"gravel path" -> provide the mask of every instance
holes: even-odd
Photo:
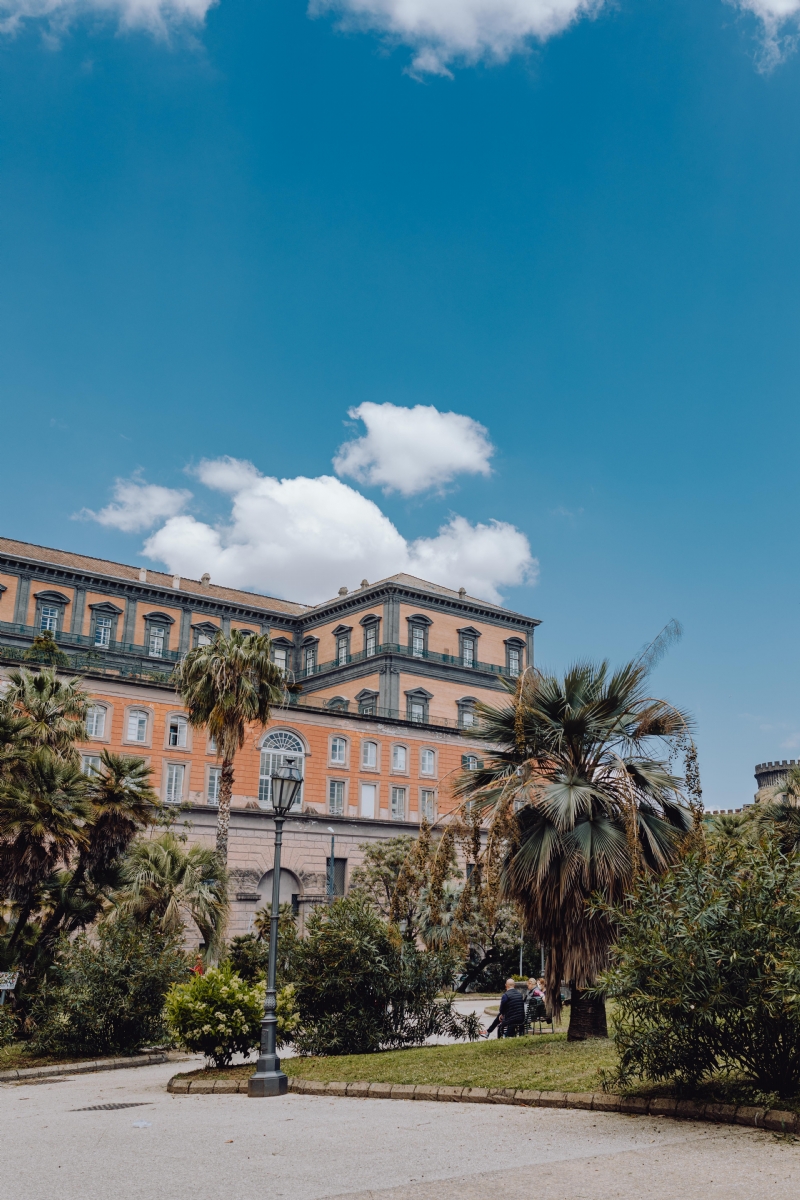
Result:
[[[432,1103],[288,1096],[277,1100],[251,1100],[237,1096],[168,1096],[164,1087],[176,1066],[164,1065],[31,1084],[0,1086],[0,1200],[219,1200],[223,1197],[305,1200],[336,1196],[369,1196],[373,1200],[482,1200],[502,1194],[505,1200],[530,1200],[530,1194],[568,1195],[571,1200],[761,1200],[795,1200],[800,1194],[800,1143],[758,1130],[587,1112]],[[74,1111],[110,1104],[133,1106]]]

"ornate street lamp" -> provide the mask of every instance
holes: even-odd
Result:
[[[288,1089],[288,1078],[280,1069],[280,1060],[276,1054],[277,1017],[276,1012],[276,977],[278,930],[280,899],[280,867],[283,823],[293,805],[302,784],[302,775],[294,758],[286,758],[284,765],[277,768],[271,775],[271,797],[275,831],[272,901],[267,986],[261,1032],[260,1052],[255,1073],[248,1081],[248,1096],[263,1097],[285,1094]]]

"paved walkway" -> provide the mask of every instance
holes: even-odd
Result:
[[[41,1083],[0,1087],[0,1200],[222,1200],[259,1197],[304,1200],[337,1196],[392,1200],[528,1200],[532,1193],[581,1200],[796,1200],[800,1194],[800,1144],[758,1130],[587,1112],[415,1102],[321,1098],[292,1095],[274,1100],[251,1100],[242,1096],[169,1096],[163,1089],[175,1066],[167,1064]],[[99,1104],[134,1104],[139,1107],[75,1112]]]

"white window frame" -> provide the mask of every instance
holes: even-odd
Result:
[[[105,730],[108,711],[104,705],[98,704],[93,704],[88,707],[86,723],[87,737],[93,740],[101,740],[105,738]],[[98,720],[98,715],[100,718],[100,729],[97,728]]]
[[[341,635],[337,637],[336,648],[336,662],[338,666],[347,665],[349,658],[349,637],[346,635]]]
[[[106,648],[110,647],[113,624],[112,618],[106,615],[101,614],[95,616],[94,647]]]
[[[271,809],[271,774],[275,767],[286,765],[288,759],[292,759],[303,776],[306,751],[302,738],[292,729],[276,729],[270,731],[262,741],[260,751],[259,780],[259,793],[258,798],[259,806],[266,809]],[[302,785],[295,800],[292,811],[301,811],[305,785]]]
[[[379,816],[380,810],[380,803],[379,786],[377,782],[367,781],[361,781],[359,789],[359,814],[362,818],[369,819],[375,819]],[[372,789],[371,793],[373,801],[372,811],[369,815],[364,812],[364,797],[365,789]]]
[[[153,658],[164,659],[167,647],[167,631],[165,626],[161,624],[150,624],[148,627],[148,633],[147,656]]]
[[[167,748],[172,749],[187,749],[189,736],[189,723],[187,718],[181,714],[173,714],[168,717],[167,724]],[[176,740],[173,742],[173,726],[176,730]]]
[[[146,745],[149,739],[149,735],[151,714],[148,710],[141,708],[131,708],[126,711],[125,720],[125,741],[137,745]],[[138,719],[137,726],[140,730],[142,723],[142,718],[144,718],[144,733],[142,738],[131,735],[131,723],[135,715]]]
[[[187,771],[187,764],[183,763],[165,762],[164,767],[164,802],[168,804],[179,805],[183,802]],[[180,786],[176,799],[176,784]]]
[[[377,622],[366,626],[365,633],[365,657],[374,657],[377,653],[377,633],[378,631]]]
[[[520,647],[511,645],[507,647],[508,673],[512,678],[517,678],[521,672],[522,668],[522,652]]]
[[[421,788],[419,798],[419,816],[420,820],[425,819],[429,821],[435,820],[436,812],[436,791],[432,788]]]
[[[40,623],[39,628],[40,632],[48,631],[52,633],[58,632],[59,622],[59,618],[62,610],[60,606],[49,603],[42,603],[40,610]]]
[[[209,733],[207,737],[207,746],[206,753],[209,754],[218,755],[218,747],[215,739],[213,735]]]
[[[221,784],[222,767],[210,766],[207,771],[206,802],[209,806],[218,807],[219,803],[219,795]]]
[[[331,815],[343,816],[346,802],[346,781],[339,779],[330,779],[328,782],[328,792],[327,803],[328,813]]]
[[[272,655],[274,665],[285,673],[288,668],[288,652],[287,648],[283,646],[273,647]]]
[[[372,740],[364,740],[361,744],[361,765],[362,769],[379,771],[379,743]],[[367,752],[368,747],[374,748],[374,761],[369,763]]]
[[[412,657],[419,658],[425,658],[425,653],[426,629],[422,624],[412,624],[411,629],[411,647]]]
[[[338,735],[332,737],[330,741],[330,764],[335,765],[346,766],[348,745],[347,739]]]
[[[474,667],[476,658],[476,639],[469,635],[462,635],[461,649],[462,665],[465,667]]]
[[[407,812],[407,788],[403,786],[392,785],[390,791],[390,819],[394,821],[405,821]],[[399,809],[402,804],[402,815]]]
[[[82,754],[82,773],[86,776],[90,777],[99,775],[101,767],[101,759],[100,755]]]
[[[409,751],[407,746],[400,744],[393,744],[391,754],[391,769],[393,773],[408,774]]]
[[[428,747],[420,749],[420,775],[427,777],[435,777],[437,773],[436,768],[436,751]],[[430,770],[425,769],[424,764],[428,755],[430,756],[431,766]]]

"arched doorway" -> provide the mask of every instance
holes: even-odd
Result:
[[[300,896],[301,886],[299,879],[289,870],[281,868],[280,877],[280,904],[293,903],[297,908],[297,902],[294,898]],[[257,890],[260,898],[260,905],[270,907],[272,899],[273,877],[273,870],[271,869],[264,874],[259,882]]]

